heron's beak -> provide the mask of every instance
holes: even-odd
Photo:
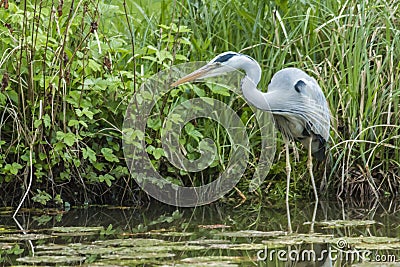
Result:
[[[205,65],[199,69],[187,75],[182,78],[171,84],[172,87],[175,87],[186,82],[189,82],[203,77],[207,75],[210,71],[214,69],[214,66],[212,65]]]

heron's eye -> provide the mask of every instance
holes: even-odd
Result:
[[[302,80],[300,80],[296,82],[294,86],[295,90],[299,93],[306,87],[306,83]]]
[[[217,66],[221,66],[221,62],[215,62],[214,64]]]

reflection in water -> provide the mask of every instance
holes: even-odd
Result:
[[[363,258],[353,258],[362,252],[373,252],[374,260],[377,254],[387,254],[393,249],[400,249],[399,230],[400,215],[396,212],[398,208],[397,202],[393,201],[388,203],[320,202],[315,214],[316,220],[312,224],[315,208],[314,203],[294,202],[291,208],[293,230],[296,234],[290,235],[286,234],[287,227],[286,208],[284,203],[276,205],[243,205],[237,208],[218,203],[196,208],[176,208],[171,206],[155,203],[143,209],[108,207],[75,208],[65,213],[45,214],[33,210],[22,213],[16,218],[24,232],[18,231],[18,227],[11,217],[11,211],[0,216],[0,226],[6,229],[0,236],[0,242],[3,249],[15,249],[15,240],[20,240],[24,237],[25,241],[19,241],[18,246],[25,249],[21,255],[6,256],[1,254],[3,260],[13,265],[19,257],[24,264],[49,252],[49,248],[44,248],[43,243],[47,246],[62,245],[67,247],[69,251],[75,251],[80,255],[70,255],[86,262],[104,261],[103,256],[82,255],[84,249],[78,248],[78,244],[83,244],[99,251],[109,251],[111,245],[119,251],[112,254],[117,258],[122,257],[137,261],[141,257],[151,258],[154,265],[163,254],[168,260],[161,261],[169,266],[187,261],[192,262],[187,266],[195,266],[198,261],[207,261],[215,262],[223,258],[225,263],[230,262],[231,266],[241,265],[245,262],[267,267],[273,263],[277,266],[341,266],[342,264],[363,261]],[[158,252],[150,254],[145,246],[136,242],[143,240],[155,240],[163,245],[158,246]],[[133,250],[129,243],[135,243],[136,255],[129,254]],[[29,237],[34,233],[42,233],[43,237]],[[99,240],[111,240],[108,244]],[[391,244],[387,246],[390,237]],[[126,253],[121,256],[117,253]]]

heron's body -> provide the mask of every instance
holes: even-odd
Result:
[[[276,73],[271,81],[266,98],[270,106],[276,122],[277,127],[286,138],[299,141],[307,148],[310,137],[312,140],[311,149],[314,157],[320,161],[325,158],[325,148],[329,137],[330,119],[330,112],[325,98],[316,80],[309,76],[301,70],[294,68],[286,68]],[[278,96],[271,97],[274,93]],[[275,101],[279,97],[281,101]],[[286,100],[286,104],[281,102]]]
[[[286,139],[291,140],[299,141],[306,147],[308,147],[309,139],[312,139],[311,147],[313,156],[320,160],[324,160],[326,143],[329,137],[330,119],[329,109],[323,93],[315,79],[311,77],[301,70],[296,68],[286,68],[279,71],[273,76],[269,85],[266,93],[260,91],[257,87],[261,77],[261,69],[258,63],[252,58],[246,55],[233,52],[225,52],[212,59],[207,65],[181,79],[172,85],[177,85],[181,83],[195,79],[216,76],[235,70],[240,69],[244,70],[246,74],[241,83],[243,95],[248,102],[259,109],[270,112],[273,114],[277,127]]]
[[[252,105],[259,109],[272,113],[274,117],[277,127],[283,135],[285,140],[287,171],[287,187],[286,202],[288,202],[289,193],[290,177],[289,144],[289,140],[300,141],[309,151],[309,158],[308,165],[316,199],[318,203],[318,196],[312,171],[312,155],[319,160],[325,159],[325,150],[327,141],[329,137],[330,121],[330,114],[327,102],[323,93],[316,80],[308,75],[302,70],[295,68],[286,68],[279,71],[273,76],[266,92],[260,91],[257,87],[261,77],[261,69],[258,63],[252,58],[246,55],[233,52],[226,52],[217,56],[203,67],[172,84],[172,86],[176,86],[182,83],[202,78],[217,76],[239,69],[243,70],[246,74],[241,83],[241,88],[245,99]],[[290,213],[288,217],[290,220]]]

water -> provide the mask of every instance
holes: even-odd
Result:
[[[247,203],[235,208],[231,205],[213,204],[196,208],[177,208],[158,203],[154,203],[145,208],[103,207],[74,208],[67,212],[52,210],[25,210],[14,221],[11,217],[12,212],[5,208],[1,210],[0,221],[0,261],[5,265],[64,265],[117,266],[344,266],[400,266],[400,234],[400,218],[398,202],[394,201],[366,203],[344,202],[323,202],[317,207],[315,224],[311,222],[314,211],[314,202],[291,202],[292,235],[288,233],[286,210],[284,203],[274,205],[270,203],[256,204]]]

